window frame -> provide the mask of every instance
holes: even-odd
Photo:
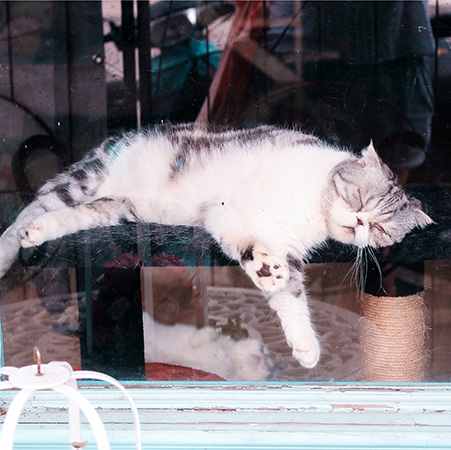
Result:
[[[139,408],[143,433],[143,449],[167,449],[188,448],[229,449],[299,448],[310,449],[415,449],[419,448],[442,449],[451,447],[451,383],[381,384],[328,382],[316,383],[301,383],[285,382],[257,383],[123,382]],[[16,434],[15,449],[64,449],[68,448],[67,401],[60,395],[47,390],[35,394],[27,405]],[[98,383],[81,382],[80,390],[96,407],[106,423],[113,449],[134,449],[134,439],[132,415],[122,394],[115,388]],[[0,423],[3,422],[8,406],[17,394],[16,390],[2,391],[0,403]],[[70,15],[66,13],[60,16],[65,19],[78,20],[82,13],[72,10]],[[93,436],[85,425],[83,435],[93,447]],[[74,95],[67,98],[73,102],[78,98]],[[2,343],[0,326],[0,354]]]
[[[422,448],[437,449],[449,448],[451,440],[451,384],[420,384],[312,383],[233,383],[145,382],[141,383],[123,383],[139,408],[144,449],[174,449],[178,448],[229,449],[299,448],[312,449],[418,449]],[[35,394],[27,405],[16,433],[15,448],[26,449],[67,449],[68,430],[67,401],[61,395],[48,391],[42,391]],[[95,406],[105,423],[113,449],[134,449],[133,418],[127,402],[119,390],[99,383],[82,382],[79,389]],[[18,391],[3,391],[3,409],[13,399]],[[95,440],[87,424],[83,429],[83,438],[92,444]]]

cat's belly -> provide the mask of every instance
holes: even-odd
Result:
[[[144,222],[152,222],[169,225],[202,226],[202,216],[199,205],[169,193],[165,192],[155,196],[145,198],[140,196],[132,197],[132,202],[136,209],[136,212],[140,220]]]

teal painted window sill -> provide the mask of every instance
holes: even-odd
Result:
[[[140,410],[144,449],[372,449],[451,449],[451,386],[446,384],[403,384],[395,385],[327,383],[321,384],[148,383],[125,384]],[[69,434],[66,399],[54,392],[38,392],[28,404],[16,433],[15,449],[52,450],[69,449]],[[133,419],[127,403],[119,391],[106,385],[86,383],[80,386],[81,392],[94,404],[106,425],[113,449],[134,449]],[[83,439],[88,441],[87,450],[96,448],[95,440],[86,422],[83,429]],[[1,409],[6,410],[16,391],[3,391]]]

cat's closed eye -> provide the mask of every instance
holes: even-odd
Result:
[[[380,224],[376,223],[372,223],[370,224],[371,228],[374,228],[383,234],[387,234],[386,231]]]

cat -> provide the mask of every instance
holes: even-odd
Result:
[[[220,334],[212,327],[206,326],[199,329],[192,325],[183,324],[165,325],[153,320],[149,313],[143,312],[145,362],[155,362],[185,366],[213,373],[229,381],[262,381],[268,379],[271,375],[275,365],[266,346],[260,340],[253,338],[248,338],[235,341],[229,336]]]
[[[300,131],[264,126],[246,130],[230,130],[215,133],[186,124],[153,129],[108,139],[77,163],[42,186],[34,201],[29,204],[0,238],[0,276],[4,276],[19,252],[20,246],[29,247],[84,229],[116,225],[122,220],[133,222],[154,222],[171,225],[201,226],[215,239],[230,258],[237,260],[256,286],[266,294],[271,308],[276,311],[294,358],[305,368],[314,368],[320,359],[320,345],[309,315],[308,295],[304,287],[303,262],[310,252],[330,238],[362,248],[369,247],[385,247],[401,241],[413,228],[425,226],[433,222],[422,210],[419,200],[408,197],[392,172],[381,160],[371,144],[358,156],[348,151],[334,147]]]

